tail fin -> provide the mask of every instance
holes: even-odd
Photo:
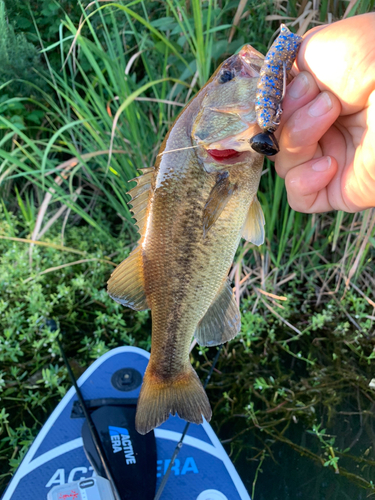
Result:
[[[200,381],[195,371],[190,365],[185,372],[171,380],[166,381],[162,379],[154,373],[149,365],[145,373],[137,407],[136,420],[136,430],[141,434],[145,434],[157,427],[167,420],[170,414],[174,415],[178,413],[179,417],[186,420],[186,421],[199,424],[203,422],[202,415],[209,421],[212,415],[212,412],[208,398]]]

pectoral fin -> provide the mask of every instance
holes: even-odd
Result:
[[[204,208],[203,217],[203,230],[204,236],[205,238],[209,230],[217,220],[232,196],[236,186],[230,182],[228,172],[218,175],[218,181],[212,189],[208,199]]]
[[[265,233],[264,229],[265,221],[264,215],[260,204],[256,196],[255,196],[253,201],[250,207],[244,224],[242,233],[242,237],[248,241],[258,246],[263,245],[265,237]]]
[[[234,338],[241,329],[241,319],[240,312],[234,297],[233,291],[227,279],[226,280],[205,315],[199,323],[194,335],[198,343],[203,346],[213,346],[222,344]]]
[[[139,245],[113,272],[108,282],[108,293],[111,298],[125,306],[126,306],[138,311],[149,309],[147,302],[143,284],[140,249]]]

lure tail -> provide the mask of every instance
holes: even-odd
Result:
[[[149,365],[145,373],[137,407],[136,420],[136,430],[141,434],[145,434],[157,427],[167,420],[170,414],[174,415],[178,413],[179,417],[189,422],[199,424],[203,422],[202,415],[208,422],[211,418],[212,412],[207,396],[201,383],[194,369],[190,366],[186,367],[186,370],[172,379],[166,380],[155,373]]]

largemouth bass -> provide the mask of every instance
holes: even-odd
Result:
[[[249,139],[261,130],[256,122],[255,101],[258,78],[265,57],[247,44],[238,54],[224,61],[208,82],[180,114],[164,140],[154,168],[143,169],[143,175],[136,178],[137,186],[131,190],[133,211],[140,234],[139,246],[114,271],[108,283],[108,292],[113,299],[136,310],[152,309],[152,338],[151,355],[139,397],[136,418],[136,429],[143,435],[165,421],[171,413],[190,422],[202,423],[202,415],[209,421],[212,413],[207,396],[189,360],[189,346],[194,335],[200,345],[211,346],[222,344],[233,338],[241,329],[240,313],[227,277],[241,236],[258,245],[264,241],[264,217],[256,195],[262,170],[263,156],[250,149]]]

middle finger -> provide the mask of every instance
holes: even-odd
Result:
[[[341,108],[339,100],[330,92],[321,92],[315,99],[293,113],[287,120],[282,129],[279,142],[280,146],[280,151],[276,157],[276,161],[275,165],[277,172],[281,177],[285,177],[288,171],[295,166],[306,162],[313,158],[317,150],[319,141],[339,116]]]
[[[306,71],[304,71],[297,74],[297,75],[287,87],[285,96],[282,103],[283,112],[281,116],[280,127],[275,135],[279,137],[283,125],[295,111],[313,100],[320,92],[319,88],[313,76]]]

